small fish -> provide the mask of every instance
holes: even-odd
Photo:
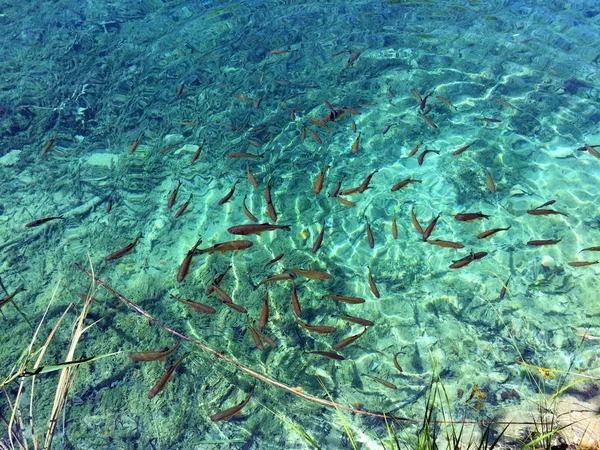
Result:
[[[258,183],[250,169],[249,165],[247,165],[247,176],[249,181],[252,186],[256,189],[258,188]]]
[[[360,187],[356,187],[352,188],[346,189],[339,193],[340,196],[345,196],[354,194],[359,192]]]
[[[205,291],[205,295],[211,295],[214,290],[212,286],[214,284],[218,286],[222,281],[227,273],[231,268],[233,266],[229,265],[225,270],[225,271],[212,281]]]
[[[568,217],[568,214],[566,213],[550,209],[532,209],[534,210],[529,210],[528,209],[527,214],[536,216],[539,215],[545,215],[543,216],[552,215],[562,215]]]
[[[111,211],[113,206],[113,200],[111,196],[108,200],[107,205],[107,209],[106,211],[108,215]]]
[[[218,205],[222,205],[226,203],[230,200],[233,195],[235,191],[236,186],[239,180],[236,180],[233,185],[231,189],[218,203]]]
[[[422,116],[428,125],[433,128],[436,129],[438,128],[436,124],[424,113]]]
[[[36,227],[53,220],[60,220],[58,219],[64,220],[64,219],[63,215],[59,216],[51,217],[35,220],[26,224],[25,227],[27,228]]]
[[[507,108],[517,111],[517,112],[520,111],[520,110],[511,104],[499,98],[494,98],[494,101],[506,107]]]
[[[382,379],[378,377],[367,374],[364,375],[372,379],[378,383],[390,389],[395,390],[397,389],[397,386],[390,382]]]
[[[172,295],[170,297],[188,306],[192,309],[198,312],[205,314],[215,314],[216,310],[210,306],[197,302],[181,298],[176,297]]]
[[[184,213],[187,208],[193,197],[193,193],[192,195],[191,193],[187,201],[183,204],[175,215],[175,216],[173,217],[178,218]]]
[[[199,157],[202,151],[204,144],[204,140],[203,143],[200,145],[199,145],[197,149],[190,159],[190,164],[193,164]]]
[[[477,239],[484,239],[495,234],[496,233],[501,231],[505,231],[510,230],[511,226],[503,228],[496,228],[482,232],[477,235]]]
[[[181,282],[184,280],[188,273],[190,265],[199,245],[203,241],[202,240],[201,237],[192,248],[186,255],[179,268],[177,278],[177,282]]]
[[[412,157],[413,156],[417,153],[419,149],[422,144],[422,142],[421,142],[415,146],[408,155],[408,157]]]
[[[139,145],[143,136],[144,135],[140,135],[134,142],[130,147],[129,152],[128,152],[130,155],[133,154]]]
[[[354,120],[352,119],[350,119],[351,126],[353,133],[356,133],[357,131],[357,126]]]
[[[342,108],[342,110],[346,113],[356,115],[361,115],[361,112],[354,108]],[[370,106],[375,106],[373,105],[372,105]]]
[[[282,253],[280,254],[265,264],[264,268],[266,269],[269,266],[274,264],[280,260],[281,260],[284,255],[284,253]]]
[[[269,54],[274,55],[279,55],[293,52],[293,50],[277,49],[270,51]]]
[[[378,289],[373,278],[371,270],[369,266],[367,266],[368,270],[368,283],[371,291],[376,298],[380,298],[380,294]]]
[[[167,383],[171,378],[177,367],[189,353],[186,353],[180,357],[162,376],[152,388],[148,395],[148,399],[154,398],[159,392],[163,390]]]
[[[174,146],[167,146],[161,149],[158,153],[159,154],[163,154],[168,152],[173,149],[177,147],[178,146],[172,145]]]
[[[267,182],[264,193],[264,197],[267,204],[271,203],[272,201],[271,192],[271,188],[270,184],[271,180],[270,178]]]
[[[273,203],[269,202],[268,204],[267,202],[267,214],[272,221],[275,222],[277,221],[277,217],[278,217],[275,209]]]
[[[352,53],[347,61],[345,68],[346,69],[354,64],[354,62],[358,59],[361,54],[361,51],[359,50]]]
[[[312,352],[307,352],[305,353],[311,354],[315,354],[326,357],[330,359],[343,361],[344,359],[345,361],[345,357],[334,352],[322,351],[310,351]]]
[[[278,348],[278,344],[271,338],[266,335],[256,328],[255,331],[258,334],[262,341],[271,347],[275,349],[277,349]]]
[[[478,252],[476,253],[472,253],[466,257],[459,260],[453,261],[453,262],[449,267],[449,268],[454,269],[465,267],[473,261],[480,259],[484,257],[489,253],[485,252]]]
[[[176,98],[180,97],[183,91],[185,84],[183,83],[181,83],[177,89],[176,94]]]
[[[281,229],[283,230],[290,231],[290,226],[286,225],[278,225],[266,223],[260,224],[247,224],[229,227],[227,231],[231,234],[242,235],[256,234],[260,235],[262,233],[266,231],[272,231]]]
[[[374,249],[374,239],[372,231],[369,223],[367,219],[366,224],[366,231],[368,243],[370,248]]]
[[[440,240],[429,240],[429,238],[426,242],[430,244],[435,245],[446,248],[453,248],[455,249],[464,248],[464,245],[460,243],[450,241]]]
[[[313,270],[301,269],[295,268],[291,268],[286,271],[306,278],[318,280],[327,280],[332,278],[332,276],[326,272]]]
[[[507,287],[511,279],[511,276],[509,276],[509,277],[503,285],[503,286],[500,292],[499,298],[502,299],[504,298],[507,292]]]
[[[179,123],[183,126],[195,127],[199,125],[199,123],[198,122],[190,121],[182,121]]]
[[[210,420],[213,422],[216,422],[229,419],[235,415],[243,409],[247,405],[251,398],[253,394],[249,394],[242,402],[235,406],[210,416]]]
[[[258,322],[258,327],[261,331],[264,330],[268,322],[269,314],[269,303],[268,305],[269,300],[268,291],[267,291],[264,298],[262,307]]]
[[[491,174],[487,169],[485,170],[486,176],[486,183],[489,189],[492,193],[495,193],[496,191],[496,187]]]
[[[411,89],[410,91],[417,100],[420,105],[422,102],[422,98],[418,92],[415,89]]]
[[[362,193],[366,191],[370,183],[372,178],[378,171],[378,168],[368,175],[358,188],[357,191],[358,193]]]
[[[568,265],[574,267],[580,267],[593,265],[599,263],[599,261],[579,261],[575,262],[569,262]]]
[[[333,294],[326,294],[325,297],[333,298],[334,299],[344,303],[353,304],[360,304],[365,303],[365,299],[357,297],[345,296]]]
[[[296,285],[294,281],[292,281],[291,299],[291,303],[292,309],[298,318],[301,318],[302,314],[301,306],[299,302]]]
[[[265,157],[261,154],[257,154],[244,152],[233,152],[235,153],[230,153],[225,156],[232,159],[254,159],[261,158]]]
[[[110,261],[118,259],[129,253],[133,251],[133,249],[137,246],[139,239],[143,236],[142,233],[139,233],[133,242],[121,249],[116,251],[109,255],[104,258],[105,261]]]
[[[301,132],[300,137],[301,142],[304,142],[306,138],[306,127],[304,127]]]
[[[338,330],[334,327],[330,326],[316,325],[312,325],[301,322],[298,318],[296,321],[301,327],[310,332],[313,332],[321,334],[327,334],[334,333]]]
[[[579,254],[580,253],[584,251],[600,251],[600,246],[593,246],[595,247],[591,247],[580,250]]]
[[[279,281],[285,281],[293,279],[297,276],[296,275],[292,273],[288,272],[276,275],[267,278],[261,281],[258,285],[259,286],[263,285],[264,284]]]
[[[439,213],[430,223],[424,231],[422,236],[423,242],[427,241],[439,219],[440,215]]]
[[[469,144],[458,149],[453,152],[452,153],[453,156],[456,156],[461,154],[471,147],[474,144],[472,143]]]
[[[479,118],[478,120],[484,121],[487,127],[490,123],[501,123],[501,120],[493,118]]]
[[[425,96],[421,101],[419,107],[421,111],[425,111],[426,104],[428,99],[432,94],[432,92],[431,92]],[[425,115],[432,109],[430,108],[426,111],[428,112],[423,112],[423,116],[427,116]]]
[[[393,239],[398,239],[398,232],[397,223],[396,214],[394,214],[392,219],[391,230]]]
[[[491,216],[480,213],[459,213],[454,216],[455,220],[460,221],[472,221],[484,219],[487,219]]]
[[[357,152],[359,148],[359,145],[361,134],[359,131],[358,135],[352,145],[351,148],[352,153],[356,153]]]
[[[556,203],[556,200],[550,200],[539,206],[532,209],[540,209],[553,204]]]
[[[355,207],[356,205],[357,204],[353,202],[343,198],[339,196],[336,196],[336,198],[339,202],[345,206],[351,207]]]
[[[166,357],[173,353],[180,345],[181,341],[178,341],[172,348],[160,351],[155,351],[133,352],[128,354],[129,359],[136,361],[144,362],[160,360],[164,361]]]
[[[314,254],[318,251],[322,244],[323,239],[326,226],[326,225],[327,224],[323,223],[321,230],[316,239],[313,245],[312,249],[312,253]]]
[[[233,96],[237,99],[247,103],[254,103],[255,101],[255,100],[249,97],[242,94],[237,93]]]
[[[331,316],[333,317],[350,322],[363,326],[367,327],[372,326],[374,326],[374,322],[361,318],[353,316],[335,314]]]
[[[585,144],[585,149],[591,154],[597,158],[600,159],[600,152],[596,151],[594,147],[587,144]]]
[[[264,97],[261,97],[261,98],[257,100],[254,104],[254,108],[257,109],[259,109],[261,104],[264,99]]]
[[[440,153],[439,151],[431,150],[424,150],[418,157],[418,165],[421,166],[423,165],[425,156],[429,153],[435,153],[439,155]]]
[[[248,323],[248,328],[250,332],[250,334],[256,346],[261,352],[264,351],[264,346],[262,342],[262,340],[258,332],[254,327],[249,324]]]
[[[348,337],[332,345],[332,349],[334,350],[338,350],[344,348],[353,343],[358,339],[366,332],[367,328],[364,328],[362,332],[356,334]]]
[[[387,134],[387,133],[391,128],[391,127],[395,125],[393,124],[389,124],[389,126],[388,124],[382,133],[383,135]]]
[[[342,183],[345,177],[345,175],[343,175],[338,181],[334,189],[329,195],[330,198],[336,198],[341,188]]]
[[[252,214],[248,208],[247,209],[246,202],[247,196],[245,195],[242,204],[243,202],[243,211],[246,216],[250,220],[254,222],[258,222],[258,219]]]
[[[322,169],[320,173],[315,180],[314,186],[313,190],[315,195],[318,195],[321,191],[323,187],[324,182],[324,178],[327,171],[332,166],[328,165],[326,167]]]
[[[436,96],[436,99],[441,102],[449,106],[455,110],[456,111],[458,111],[458,109],[453,103],[446,99],[440,96]]]
[[[326,130],[331,131],[331,128],[325,124],[322,120],[314,119],[316,118],[309,117],[309,119],[313,124]]]
[[[56,135],[55,135],[47,141],[40,153],[40,157],[42,158],[50,151],[54,144],[58,136]]]
[[[316,132],[315,132],[311,129],[309,129],[309,130],[311,134],[312,139],[318,144],[322,144],[322,140],[320,138],[317,134]]]
[[[246,240],[235,240],[233,241],[229,241],[216,244],[208,248],[204,249],[198,249],[195,253],[202,254],[206,254],[204,253],[212,254],[217,252],[223,254],[226,252],[231,251],[237,252],[241,250],[247,249],[253,246],[253,242]]]
[[[563,239],[560,239],[556,240],[531,240],[527,242],[528,247],[529,246],[538,246],[555,245],[561,241]]]
[[[182,184],[181,180],[180,182],[179,180],[178,185],[172,192],[169,198],[168,205],[167,204],[168,209],[171,209],[173,206],[176,200],[178,192]]]
[[[397,97],[396,96],[394,92],[392,90],[390,86],[388,89],[388,91],[389,95],[393,98]]]
[[[26,290],[23,285],[22,287],[17,288],[14,292],[3,299],[0,300],[0,309],[9,303],[14,300],[14,299],[17,294]]]
[[[409,185],[410,184],[416,183],[420,183],[423,181],[419,180],[414,180],[409,178],[405,180],[401,181],[393,186],[390,190],[393,192],[397,191],[402,188]]]
[[[413,225],[415,229],[419,234],[423,235],[424,232],[418,220],[414,211],[414,207],[412,208],[411,209],[411,217]]]

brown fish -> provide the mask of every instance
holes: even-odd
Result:
[[[246,202],[247,196],[244,196],[243,202],[243,211],[247,218],[252,221],[257,222],[258,222],[258,219],[252,214],[248,208],[247,209]]]
[[[172,192],[169,198],[168,205],[167,204],[168,209],[171,209],[174,204],[176,200],[179,189],[181,187],[182,183],[180,180],[178,183],[178,185]]]
[[[396,214],[394,214],[392,219],[391,230],[393,239],[398,239],[398,232],[397,223]]]
[[[422,237],[423,241],[427,241],[439,219],[440,215],[439,213],[430,223],[424,231]]]
[[[344,303],[353,304],[360,304],[365,303],[365,299],[357,297],[345,296],[333,294],[326,294],[325,297],[333,298],[334,299]]]
[[[372,276],[372,274],[371,270],[369,266],[367,266],[368,270],[368,281],[370,289],[376,298],[380,298],[380,294],[378,289]]]
[[[320,280],[327,280],[333,278],[330,274],[321,271],[301,269],[296,268],[292,268],[287,270],[287,272],[292,273],[296,275],[302,276],[306,278]]]
[[[317,177],[315,181],[313,190],[316,196],[317,195],[321,192],[324,182],[324,178],[327,171],[331,166],[327,165],[326,167],[322,169],[320,173]]]
[[[312,253],[314,254],[318,251],[322,244],[323,239],[326,226],[326,225],[327,224],[323,223],[321,230],[316,239],[313,245],[312,249]]]
[[[139,145],[143,136],[144,135],[140,135],[134,142],[130,147],[129,152],[128,152],[130,155],[133,154]]]
[[[456,248],[454,249],[464,248],[464,245],[460,243],[450,241],[442,240],[427,240],[426,242],[430,244],[435,245],[446,248]]]
[[[487,169],[485,170],[486,176],[486,184],[491,192],[494,193],[496,192],[496,187],[491,174]]]
[[[517,112],[520,111],[520,110],[511,104],[499,98],[493,98],[496,102],[506,107],[507,108],[517,111]]]
[[[307,352],[305,353],[311,354],[315,354],[329,358],[330,359],[343,361],[346,358],[334,352],[320,351],[310,351],[312,352]]]
[[[231,268],[233,266],[229,265],[225,270],[224,272],[220,274],[217,278],[213,280],[207,288],[205,292],[205,295],[211,295],[214,290],[212,286],[214,282],[218,287],[222,281],[227,273]]]
[[[556,200],[550,200],[539,206],[532,209],[540,209],[553,204],[556,203]]]
[[[600,152],[596,151],[594,147],[587,144],[585,144],[585,149],[591,154],[597,158],[600,159]]]
[[[579,254],[580,253],[584,251],[600,251],[600,246],[593,246],[595,247],[591,247],[580,250]]]
[[[441,153],[438,151],[432,150],[426,149],[428,150],[424,150],[418,157],[418,165],[421,166],[423,165],[426,154],[431,153],[435,153],[439,155]]]
[[[367,327],[370,326],[374,326],[374,322],[361,318],[353,316],[336,314],[331,316],[333,317],[350,322]]]
[[[247,165],[247,176],[249,181],[252,186],[256,189],[258,188],[258,184],[256,179],[250,169],[249,165]]]
[[[342,183],[345,177],[345,175],[343,175],[338,181],[334,189],[329,195],[330,198],[334,198],[337,197],[337,196],[340,191]]]
[[[423,181],[419,180],[415,180],[408,178],[410,179],[403,180],[396,184],[391,188],[391,192],[394,192],[410,184],[416,183],[420,183]]]
[[[235,406],[210,416],[210,420],[213,422],[216,422],[229,419],[235,415],[243,409],[247,404],[250,400],[253,394],[249,394],[244,401]]]
[[[262,342],[262,340],[258,332],[254,327],[249,324],[248,323],[248,328],[250,332],[250,334],[256,346],[260,351],[264,351],[264,346]]]
[[[556,240],[531,240],[527,242],[528,247],[529,246],[539,246],[554,245],[560,242],[563,239],[560,239]]]
[[[491,216],[480,213],[459,213],[454,216],[455,220],[460,221],[472,221],[484,219],[487,219]]]
[[[505,231],[510,230],[511,226],[503,228],[496,228],[482,232],[477,235],[477,239],[484,239],[495,234],[496,233],[501,231]]]
[[[309,128],[309,130],[311,134],[312,139],[318,144],[322,144],[322,140],[320,138],[317,134],[316,132]]]
[[[199,245],[203,241],[202,240],[201,237],[192,248],[186,255],[179,269],[177,277],[177,282],[181,282],[184,280],[188,273],[190,265]]]
[[[233,251],[236,252],[242,250],[247,249],[253,246],[253,242],[246,240],[237,240],[233,241],[229,241],[221,243],[218,243],[209,248],[196,250],[198,254],[202,254],[206,253],[211,254],[218,252],[222,254],[229,251]]]
[[[361,51],[359,50],[352,53],[347,61],[345,68],[346,69],[354,64],[354,62],[358,59],[361,54]]]
[[[263,154],[258,154],[242,152],[233,152],[235,153],[230,153],[226,155],[226,157],[234,159],[250,159],[263,158]]]
[[[433,128],[436,129],[438,128],[436,124],[435,124],[425,113],[421,115],[428,125]]]
[[[275,222],[276,222],[278,217],[275,209],[273,203],[268,203],[267,206],[267,214],[272,221]]]
[[[278,348],[278,344],[271,338],[266,335],[259,330],[255,329],[256,332],[264,343],[273,348],[276,349]]]
[[[403,371],[400,365],[397,360],[397,356],[404,353],[405,352],[397,352],[393,357],[393,362],[396,369],[401,373],[403,373]]]
[[[299,319],[302,315],[301,305],[300,305],[298,296],[297,292],[297,288],[295,282],[292,281],[291,299],[291,303],[292,309]]]
[[[599,261],[579,261],[575,262],[569,262],[568,265],[574,267],[580,267],[593,265],[599,263]]]
[[[454,269],[465,267],[473,261],[480,259],[484,257],[489,253],[486,252],[479,252],[475,253],[472,253],[466,257],[463,258],[459,260],[453,261],[453,262],[449,267],[449,268]]]
[[[359,131],[358,135],[352,145],[351,148],[352,153],[356,153],[357,152],[359,148],[359,145],[361,134]]]
[[[239,180],[236,180],[233,185],[231,189],[218,203],[218,205],[222,205],[226,203],[230,200],[233,195],[235,191],[236,186]]]
[[[161,377],[153,387],[148,395],[148,399],[154,398],[159,392],[163,390],[167,383],[171,378],[177,367],[188,354],[186,353],[180,357]]]
[[[334,333],[338,330],[334,327],[330,326],[316,325],[312,325],[301,322],[298,318],[296,321],[301,327],[310,332],[313,332],[321,334],[327,334]]]
[[[357,131],[357,126],[354,120],[352,119],[350,119],[351,127],[353,132],[356,133]]]
[[[366,332],[367,328],[364,328],[362,332],[356,334],[348,337],[332,345],[332,349],[334,350],[338,350],[344,348],[353,343],[358,339]]]
[[[133,251],[133,249],[137,246],[139,239],[143,236],[142,233],[139,233],[133,242],[129,244],[123,248],[112,253],[104,258],[105,261],[110,261],[118,259],[127,254]]]
[[[415,89],[411,89],[410,91],[417,100],[420,105],[422,102],[422,98],[418,92]]]
[[[199,145],[197,149],[191,157],[190,160],[190,164],[193,164],[199,157],[202,151],[204,144],[204,140],[201,145]]]
[[[210,306],[197,302],[181,298],[176,297],[172,295],[171,297],[179,302],[188,306],[198,312],[206,314],[215,314],[216,310]]]
[[[35,220],[26,224],[25,227],[28,228],[39,226],[50,221],[62,219],[64,219],[63,215],[59,216],[51,217]]]
[[[414,207],[412,207],[411,210],[411,217],[413,225],[415,229],[419,234],[423,235],[424,232],[414,212]]]
[[[353,194],[359,193],[359,187],[356,187],[352,188],[346,189],[339,193],[340,196],[352,195]]]
[[[568,217],[568,214],[566,213],[550,209],[532,209],[534,210],[529,210],[528,209],[527,214],[532,215],[542,215],[546,216],[551,215],[562,215]]]
[[[26,290],[23,285],[22,287],[17,288],[13,293],[4,298],[0,300],[0,309],[9,303],[14,300],[14,299],[17,294]]]
[[[491,123],[501,123],[501,120],[493,118],[479,118],[478,120],[484,121],[486,124],[486,126],[490,124]]]
[[[415,146],[408,155],[408,157],[412,157],[413,156],[417,153],[419,149],[422,144],[422,142],[421,142]]]
[[[47,141],[40,153],[40,157],[43,158],[50,150],[53,146],[58,136],[56,135]]]
[[[258,327],[261,331],[264,330],[268,322],[269,314],[269,303],[268,305],[269,300],[268,291],[267,291],[264,298],[262,307],[258,322]]]
[[[258,286],[260,286],[264,284],[279,281],[284,281],[292,279],[293,279],[297,276],[295,274],[287,272],[280,274],[269,277],[259,282]]]
[[[280,254],[265,264],[264,268],[266,268],[271,265],[279,261],[284,255],[284,253],[282,253]]]
[[[177,212],[174,217],[177,218],[178,218],[184,213],[187,208],[193,197],[193,193],[192,195],[191,193],[188,199],[180,208]]]
[[[266,223],[260,224],[249,224],[234,226],[229,228],[228,232],[232,234],[241,235],[260,234],[266,231],[272,231],[281,229],[283,230],[290,231],[290,226],[286,225],[278,225]]]
[[[129,359],[136,361],[144,362],[160,360],[164,361],[166,357],[173,353],[180,345],[181,341],[178,341],[172,348],[160,351],[155,351],[133,352],[128,354]]]
[[[366,228],[367,240],[370,248],[374,249],[374,239],[373,234],[367,218],[366,220]]]
[[[369,375],[370,374],[366,374],[364,375],[372,379],[378,383],[390,389],[395,390],[397,389],[397,386],[392,383],[375,376]]]
[[[456,156],[461,154],[471,147],[474,144],[472,143],[469,144],[458,149],[453,152],[452,153],[453,156]]]
[[[449,106],[455,110],[456,112],[459,109],[448,100],[440,96],[436,96],[436,99],[441,102]]]
[[[355,207],[356,205],[357,204],[353,202],[343,198],[344,197],[337,196],[336,198],[339,202],[345,206],[351,207]]]
[[[511,276],[509,276],[509,277],[505,283],[504,283],[499,296],[500,299],[504,299],[505,296],[507,292],[507,287],[511,279]]]
[[[357,191],[358,193],[362,193],[366,191],[370,183],[372,178],[378,171],[378,168],[368,175],[358,188]]]

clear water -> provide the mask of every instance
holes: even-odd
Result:
[[[45,365],[63,361],[71,338],[70,325],[83,304],[76,294],[87,292],[91,282],[73,263],[89,266],[88,253],[98,277],[171,328],[204,343],[252,369],[315,397],[328,398],[320,380],[336,403],[371,411],[422,419],[431,373],[439,371],[457,419],[531,421],[543,396],[521,362],[593,377],[561,394],[568,408],[586,412],[597,407],[599,283],[600,264],[573,268],[568,262],[600,260],[598,252],[579,250],[600,245],[600,160],[580,146],[600,144],[599,82],[600,6],[591,1],[480,1],[288,2],[284,1],[196,2],[146,0],[124,2],[0,4],[2,57],[0,61],[0,276],[9,293],[26,286],[14,299],[23,316],[10,303],[2,308],[2,377],[9,375],[18,356],[25,350],[55,288],[57,293],[34,348],[39,348],[70,301],[76,304],[43,357]],[[119,355],[80,366],[58,426],[54,445],[66,448],[306,448],[308,444],[269,408],[305,429],[324,448],[351,448],[338,413],[254,379],[187,343],[164,362],[132,363],[126,353],[170,347],[177,341],[99,288],[87,322],[99,321],[78,344],[74,359],[121,351]],[[257,350],[245,323],[258,319],[266,289],[258,281],[294,267],[327,271],[332,280],[296,279],[304,322],[338,327],[335,335],[307,334],[294,320],[289,282],[269,283],[270,317],[265,333],[278,341],[278,350]],[[242,199],[261,222],[269,221],[263,193],[269,179],[279,224],[292,228],[247,237],[254,245],[242,252],[195,256],[185,282],[175,280],[183,258],[201,235],[203,248],[235,238],[226,229],[249,222],[242,210]],[[361,448],[381,448],[378,439],[387,435],[382,420],[344,414]],[[43,435],[59,375],[38,376],[35,401],[36,433]],[[331,351],[332,344],[363,329],[332,317],[346,313],[376,322],[358,341],[338,352],[347,359],[335,362],[307,351]],[[241,315],[203,294],[211,279],[231,265],[221,287],[249,312]],[[439,213],[431,238],[463,243],[462,250],[425,244],[411,222],[412,208],[424,229]],[[343,176],[342,190],[357,186],[374,170],[378,170],[366,192],[345,197],[357,206],[347,207],[328,195]],[[190,352],[166,388],[150,401],[146,396],[156,381],[185,350]],[[254,386],[253,398],[238,417],[213,424],[208,417],[241,401]],[[170,294],[198,301],[218,309],[216,315],[202,315],[171,299]],[[328,115],[327,100],[336,108],[357,108],[323,126],[312,123]],[[144,234],[131,254],[106,263],[104,257],[132,242],[138,233]],[[479,411],[465,401],[475,384],[488,395]],[[526,211],[554,199],[550,208],[568,215],[533,216]],[[472,252],[489,253],[459,270],[448,266]],[[350,305],[322,296],[329,293],[365,298],[364,304]],[[571,375],[545,381],[549,394],[578,377]],[[491,217],[475,222],[456,221],[455,213],[480,212]],[[318,173],[330,164],[321,194],[312,190]],[[371,268],[382,298],[376,299],[369,289],[367,267]],[[256,152],[264,157],[248,160],[226,158],[232,152]],[[310,251],[323,223],[327,225],[322,246],[315,255]],[[428,125],[411,88],[427,98]],[[528,240],[561,239],[555,246],[527,246]],[[486,239],[476,239],[478,233],[497,227],[511,227]],[[65,218],[25,229],[30,221],[60,215]],[[420,181],[392,193],[389,188],[408,177]],[[178,182],[182,182],[174,208],[167,209],[168,198]],[[260,185],[254,190],[246,176],[246,160]],[[364,374],[390,381],[399,388],[391,391]],[[227,204],[217,205],[237,180],[236,192]],[[300,140],[305,127],[319,134],[321,145],[310,136]],[[191,194],[190,205],[180,218],[173,217]],[[391,237],[392,216],[397,215],[398,239]],[[367,219],[374,236],[374,249],[367,243]],[[264,264],[282,252],[284,258],[265,270]],[[396,352],[405,374],[399,374],[392,361]],[[205,146],[194,164],[189,160],[203,141]],[[432,151],[419,166],[417,157],[426,148]],[[12,382],[6,388],[13,399],[19,384]],[[54,136],[56,141],[42,158],[42,149]],[[353,64],[347,64],[351,52],[361,51]],[[510,278],[507,294],[500,298],[503,283]],[[460,156],[451,153],[472,143]],[[358,151],[351,150],[360,131]],[[489,172],[495,192],[485,182]],[[407,156],[421,142],[418,154]]]

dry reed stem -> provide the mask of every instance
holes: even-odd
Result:
[[[201,348],[233,366],[257,379],[286,391],[292,394],[312,402],[331,407],[348,411],[354,414],[385,419],[391,419],[399,421],[418,423],[422,423],[427,419],[419,419],[395,416],[391,415],[360,410],[345,406],[332,401],[328,401],[305,393],[246,367],[200,342],[169,328],[152,316],[130,301],[99,279],[92,273],[87,270],[78,263],[73,263],[76,267],[85,273],[94,281],[138,313],[145,317],[167,332]],[[426,420],[430,423],[455,424],[476,424],[485,426],[490,425],[535,425],[540,423],[532,422],[485,421],[462,421],[440,420]]]

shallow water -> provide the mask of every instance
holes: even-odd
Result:
[[[581,146],[600,144],[598,127],[600,7],[588,1],[195,2],[146,0],[138,2],[67,3],[0,7],[3,30],[0,90],[0,278],[10,293],[23,285],[13,304],[3,306],[1,376],[8,376],[18,356],[25,350],[53,292],[57,292],[34,348],[39,348],[68,304],[76,303],[45,354],[45,365],[63,361],[71,338],[70,325],[83,305],[77,294],[87,292],[91,281],[72,264],[92,265],[99,278],[167,326],[209,346],[248,367],[302,392],[355,408],[412,418],[422,418],[432,373],[440,373],[456,419],[531,421],[540,398],[535,371],[519,363],[598,377],[599,264],[573,268],[568,262],[600,260],[598,252],[579,250],[600,245],[600,160]],[[170,347],[177,341],[98,286],[87,322],[98,320],[77,346],[75,360],[122,350],[118,355],[80,366],[56,434],[55,445],[76,448],[305,448],[309,444],[269,410],[282,414],[307,431],[322,448],[351,448],[338,413],[263,383],[187,343],[164,362],[132,363],[126,353]],[[331,280],[295,279],[304,323],[337,327],[335,335],[307,333],[295,323],[289,281],[268,284],[270,315],[265,333],[277,341],[279,349],[256,350],[246,323],[258,320],[266,290],[259,281],[294,267],[331,273]],[[242,199],[261,223],[269,221],[263,192],[269,181],[278,224],[292,227],[247,237],[254,245],[237,253],[195,255],[185,281],[176,282],[180,263],[201,236],[200,249],[235,238],[226,229],[250,222],[242,211]],[[378,448],[386,433],[382,420],[344,414],[362,448]],[[333,313],[358,316],[375,322],[358,341],[338,351],[346,360],[336,362],[308,351],[331,351],[331,345],[364,329],[333,317]],[[59,375],[39,376],[36,391],[36,433],[43,433]],[[206,287],[230,265],[221,287],[249,312],[247,317],[204,295]],[[425,244],[410,220],[412,210],[423,228],[440,215],[430,238],[461,243],[465,248],[451,249]],[[357,204],[347,207],[328,195],[343,176],[342,190],[355,187],[376,170],[366,192],[343,197]],[[150,401],[146,396],[156,381],[186,351],[190,352],[165,389]],[[254,388],[253,398],[238,417],[213,424],[208,417],[241,401]],[[593,406],[599,383],[593,379],[563,393]],[[218,313],[204,316],[173,300],[171,295],[209,304]],[[131,243],[140,232],[143,236],[132,252],[112,262],[103,258]],[[549,395],[578,376],[562,375],[544,381]],[[448,266],[475,251],[488,255],[456,270]],[[479,411],[474,400],[464,402],[475,385],[488,395]],[[364,298],[366,303],[351,305],[323,296],[330,293]],[[545,216],[526,213],[550,200],[557,202],[544,208],[564,213]],[[457,213],[484,213],[488,219],[466,222],[454,220]],[[317,175],[329,164],[321,193],[312,192]],[[232,151],[261,154],[258,159],[227,159]],[[376,299],[368,286],[368,267],[382,296]],[[391,186],[408,178],[420,181],[391,193]],[[334,121],[318,122],[329,114],[325,100],[338,110]],[[310,251],[324,223],[326,228],[320,250]],[[476,234],[500,227],[511,228],[480,240]],[[61,215],[65,218],[26,228],[34,220]],[[528,240],[561,240],[555,245],[527,246]],[[394,391],[367,377],[367,373],[397,385]],[[245,175],[248,165],[259,183],[255,190]],[[181,185],[173,209],[166,204],[180,181]],[[217,205],[238,180],[231,201]],[[190,204],[180,218],[173,217],[191,195]],[[266,269],[264,264],[282,252],[284,258]],[[367,222],[373,233],[374,249],[368,245]],[[422,107],[410,89],[427,98]],[[397,221],[398,239],[391,232],[394,214]],[[397,352],[402,373],[394,367],[393,357]],[[11,382],[7,391],[14,397],[18,386]],[[190,158],[204,144],[196,162]]]

